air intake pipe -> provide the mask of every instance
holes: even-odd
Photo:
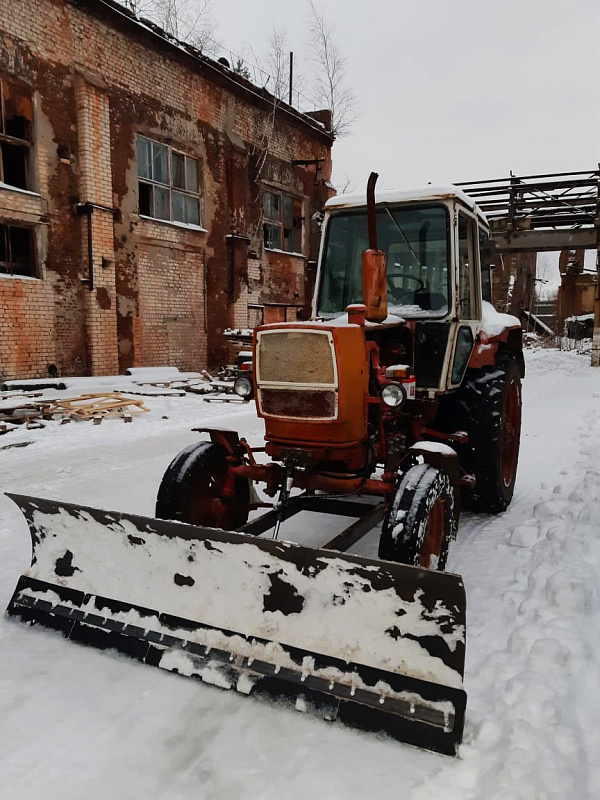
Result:
[[[387,290],[385,256],[377,247],[377,233],[375,209],[375,185],[379,174],[372,172],[369,177],[367,187],[367,213],[369,249],[362,252],[361,259],[362,269],[363,301],[366,307],[366,320],[373,322],[382,322],[387,316]]]

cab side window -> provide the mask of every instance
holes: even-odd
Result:
[[[481,314],[480,299],[480,271],[477,232],[477,226],[474,220],[459,212],[458,237],[459,300],[459,314],[461,319],[470,320],[479,319]]]
[[[482,299],[491,303],[492,301],[492,286],[491,271],[492,265],[492,246],[488,233],[481,228],[479,230],[479,246],[482,281]]]

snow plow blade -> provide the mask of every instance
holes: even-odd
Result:
[[[459,576],[226,531],[9,494],[27,519],[32,539],[32,565],[19,580],[6,614],[60,631],[68,638],[103,648],[114,648],[145,663],[248,694],[291,699],[299,709],[364,730],[383,731],[397,739],[441,753],[454,754],[462,737],[466,699],[462,686],[465,646],[465,593]]]

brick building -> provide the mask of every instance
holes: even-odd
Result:
[[[302,115],[220,64],[173,40],[154,26],[143,24],[113,0],[0,0],[0,78],[2,95],[0,129],[0,379],[39,377],[50,374],[115,374],[133,366],[172,365],[188,370],[226,362],[230,355],[223,329],[252,327],[259,322],[295,318],[297,309],[309,302],[310,262],[316,260],[317,232],[313,218],[330,195],[331,145],[327,111]]]

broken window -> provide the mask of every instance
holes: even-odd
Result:
[[[161,220],[178,222],[200,226],[200,197],[198,160],[174,150],[169,146],[138,135],[137,143],[139,214]]]
[[[32,130],[32,106],[31,95],[28,91],[0,80],[0,181],[11,186],[22,189],[29,189],[29,164]]]
[[[287,195],[266,190],[263,194],[263,225],[264,245],[267,249],[280,250],[288,252],[301,253],[302,241],[302,200]]]
[[[0,224],[0,274],[7,274],[33,277],[37,277],[37,265],[35,256],[34,237],[34,229],[4,224]]]

